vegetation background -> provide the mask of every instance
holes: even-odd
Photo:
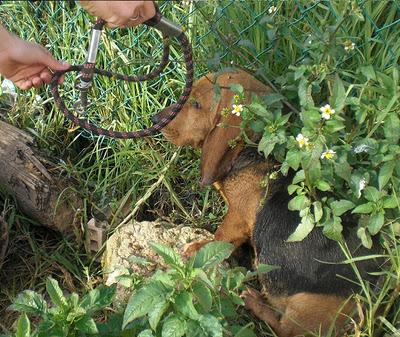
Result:
[[[400,137],[398,68],[400,51],[400,4],[398,0],[322,0],[252,1],[212,0],[208,1],[159,1],[164,16],[184,26],[193,46],[197,74],[234,67],[246,68],[264,82],[277,88],[276,95],[264,104],[265,110],[249,107],[245,119],[246,125],[263,132],[264,143],[258,148],[267,155],[271,154],[285,165],[308,172],[304,149],[299,149],[296,137],[301,132],[317,145],[319,136],[324,136],[317,157],[331,145],[337,155],[332,159],[342,167],[348,164],[363,171],[346,181],[346,173],[335,171],[334,162],[322,163],[316,179],[300,180],[294,183],[293,191],[298,203],[293,208],[308,208],[303,227],[298,232],[298,239],[322,221],[327,234],[336,239],[340,233],[340,217],[365,203],[359,226],[359,237],[364,245],[369,245],[372,235],[380,236],[388,263],[380,289],[369,289],[367,284],[357,299],[366,306],[365,319],[355,325],[354,336],[398,336],[400,327],[399,281],[400,277],[399,228],[399,179],[398,142]],[[122,201],[131,198],[133,209],[140,198],[147,194],[146,202],[134,214],[139,221],[165,217],[175,224],[183,223],[213,230],[223,216],[224,204],[212,189],[199,190],[198,185],[198,152],[188,149],[174,147],[159,136],[131,141],[120,141],[93,136],[69,124],[55,107],[48,90],[44,89],[19,93],[15,104],[10,104],[9,94],[2,92],[0,97],[2,118],[34,135],[43,151],[60,160],[61,173],[77,182],[77,193],[86,201],[85,215],[110,211],[116,214]],[[83,245],[42,228],[20,213],[11,197],[1,193],[2,215],[9,227],[10,243],[5,263],[0,272],[0,332],[8,334],[19,313],[5,310],[23,289],[44,290],[57,293],[55,282],[47,280],[50,275],[69,293],[85,294],[101,283],[100,267],[86,252]],[[58,2],[38,1],[5,1],[0,7],[0,20],[12,31],[23,38],[43,44],[58,58],[77,64],[84,63],[92,19],[73,1]],[[128,85],[97,76],[89,118],[103,126],[129,130],[151,124],[150,117],[177,97],[183,85],[184,71],[179,47],[173,44],[170,67],[157,81]],[[97,66],[126,74],[148,72],[161,56],[162,49],[160,33],[144,27],[134,30],[107,30],[103,37]],[[320,122],[319,108],[329,102],[337,112],[330,122],[328,133],[337,137],[311,133]],[[327,173],[331,169],[336,183],[334,200],[313,200],[313,191],[327,189],[326,183],[333,186]],[[75,73],[67,76],[64,92],[65,102],[77,101],[78,93],[73,87]],[[241,313],[259,336],[269,333],[268,327]],[[343,157],[342,153],[362,145],[369,150],[353,158]],[[291,111],[290,127],[275,117],[287,110]],[[360,188],[363,178],[370,186],[367,196]],[[26,316],[21,316],[20,324],[22,332]],[[323,213],[318,221],[315,214],[321,208]]]

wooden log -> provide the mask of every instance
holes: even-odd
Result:
[[[10,195],[14,197],[22,211],[27,215],[41,224],[52,229],[63,232],[73,232],[80,224],[80,216],[83,203],[77,195],[71,183],[58,175],[60,171],[55,164],[48,159],[39,151],[35,145],[33,137],[21,130],[0,120],[0,184]]]

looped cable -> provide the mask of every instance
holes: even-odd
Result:
[[[153,135],[157,133],[173,119],[180,111],[188,99],[192,88],[194,73],[192,57],[192,49],[189,40],[181,29],[163,18],[157,9],[157,15],[145,23],[163,31],[163,55],[160,63],[156,69],[145,75],[134,76],[124,75],[101,69],[96,69],[94,63],[87,62],[83,65],[75,65],[66,70],[55,72],[50,84],[50,88],[56,104],[66,117],[74,123],[84,129],[88,130],[97,135],[123,139],[127,139],[145,137]],[[61,76],[68,72],[75,71],[81,71],[81,76],[90,83],[92,76],[96,74],[129,82],[139,82],[153,79],[160,75],[168,63],[169,57],[169,36],[175,36],[180,43],[183,52],[186,70],[185,87],[180,97],[173,107],[168,115],[163,117],[159,122],[147,128],[141,130],[126,132],[109,129],[105,129],[97,126],[84,119],[73,114],[66,106],[60,96],[58,89],[58,81]],[[102,20],[97,20],[93,28],[101,30],[105,22]]]

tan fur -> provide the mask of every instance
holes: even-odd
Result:
[[[327,333],[331,330],[337,336],[342,336],[342,331],[340,331],[349,315],[356,309],[354,303],[343,298],[330,295],[304,293],[300,293],[286,297],[276,297],[264,296],[253,289],[249,289],[242,294],[246,307],[250,309],[256,316],[270,325],[279,337],[288,337],[307,336],[320,333],[323,335]]]
[[[230,170],[234,161],[243,148],[243,143],[239,142],[234,148],[229,146],[229,141],[235,139],[240,133],[241,118],[230,113],[225,119],[221,115],[222,109],[227,108],[231,111],[233,102],[234,92],[230,90],[229,85],[236,83],[242,85],[245,91],[246,103],[249,103],[253,94],[260,95],[266,94],[270,89],[245,71],[238,71],[219,74],[210,74],[201,78],[194,84],[190,98],[176,118],[163,128],[162,132],[167,139],[176,145],[189,145],[193,147],[202,149],[201,162],[201,185],[208,185],[213,184],[230,207],[222,223],[218,228],[215,234],[215,240],[233,243],[237,247],[250,239],[261,192],[259,183],[262,178],[261,174],[255,179],[255,168],[250,168],[240,173],[240,177],[236,177],[233,181],[228,182],[223,179]],[[209,241],[202,241],[189,244],[184,249],[186,255],[191,255]],[[216,101],[214,97],[216,84],[221,88],[220,100]],[[160,113],[161,117],[171,109],[169,107]],[[229,127],[222,127],[218,125],[223,121]],[[243,213],[243,201],[248,206]],[[195,101],[200,108],[195,106]]]

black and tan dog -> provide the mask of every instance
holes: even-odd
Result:
[[[176,145],[189,145],[202,149],[201,162],[201,185],[213,184],[219,191],[229,206],[227,213],[215,234],[215,240],[230,242],[237,247],[250,240],[254,248],[257,263],[277,265],[281,268],[262,276],[263,295],[250,288],[242,294],[247,307],[272,327],[279,337],[303,336],[310,332],[320,332],[325,333],[332,327],[338,332],[354,308],[353,301],[345,301],[352,292],[358,290],[352,268],[346,264],[337,264],[346,258],[337,243],[325,237],[320,229],[313,230],[308,237],[301,242],[290,243],[285,242],[300,222],[299,214],[288,210],[287,206],[290,199],[286,189],[292,177],[281,177],[274,180],[270,180],[266,188],[261,187],[261,181],[271,172],[276,169],[273,161],[266,160],[253,149],[247,149],[241,142],[232,148],[229,143],[240,134],[241,117],[231,114],[224,118],[221,114],[222,108],[231,108],[234,93],[229,89],[229,85],[235,83],[242,84],[247,98],[252,94],[263,95],[270,89],[242,70],[218,75],[209,74],[195,83],[190,99],[181,112],[163,131],[166,138]],[[347,244],[353,256],[363,255],[367,253],[358,247],[358,239],[345,232]],[[376,267],[368,262],[362,262],[358,267],[363,277],[368,278],[367,271]],[[193,242],[186,247],[186,253],[190,255],[207,242]],[[221,87],[221,94],[217,102],[214,102],[214,83]],[[221,121],[230,127],[221,127]],[[265,195],[263,206],[259,205]]]

